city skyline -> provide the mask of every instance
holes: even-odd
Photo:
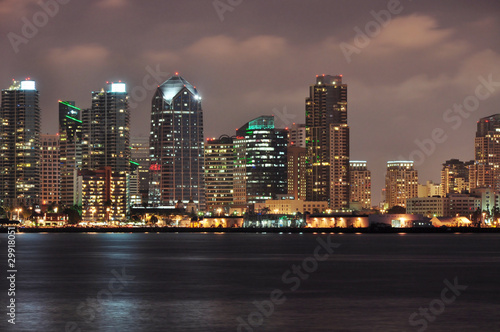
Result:
[[[45,331],[325,331],[489,331],[500,326],[496,317],[499,287],[494,277],[500,269],[500,2],[460,0],[307,0],[0,0],[0,232],[4,233],[4,318],[0,330]]]
[[[157,146],[157,149],[165,149],[164,144],[161,142],[156,137],[178,137],[173,139],[174,145],[184,144],[184,139],[180,136],[176,135],[172,136],[171,133],[177,133],[175,126],[167,126],[168,130],[163,133],[159,129],[166,126],[162,126],[164,120],[158,118],[158,114],[170,113],[175,114],[183,114],[187,112],[180,109],[182,108],[181,104],[184,103],[183,109],[187,107],[189,103],[193,103],[199,106],[194,107],[196,109],[200,108],[200,113],[194,117],[198,120],[191,119],[191,116],[183,120],[180,118],[176,120],[169,119],[165,124],[172,123],[172,124],[177,123],[178,127],[182,121],[182,126],[176,129],[184,128],[181,131],[189,127],[186,133],[195,133],[194,141],[193,139],[185,140],[192,143],[198,141],[199,144],[195,144],[195,146],[200,145],[203,140],[202,129],[198,130],[198,122],[202,124],[203,120],[202,112],[200,107],[202,99],[195,87],[185,80],[177,73],[171,77],[157,88],[157,96],[152,100],[153,111],[152,109],[151,133],[150,137],[146,137],[138,136],[129,138],[128,133],[130,129],[128,125],[128,120],[124,122],[125,127],[115,127],[118,128],[123,129],[119,135],[121,137],[127,142],[133,138],[135,139],[136,143],[140,141],[149,142],[157,142],[152,146]],[[465,163],[475,175],[474,185],[470,186],[471,190],[474,188],[491,187],[493,179],[488,178],[489,170],[491,168],[497,163],[497,131],[499,114],[495,114],[490,116],[482,118],[477,121],[477,129],[475,141],[476,149],[476,160],[467,161]],[[315,97],[306,99],[306,118],[313,118],[314,113],[310,105],[318,105],[318,110],[324,109],[332,109],[333,113],[329,116],[333,118],[338,117],[338,119],[333,119],[334,122],[339,121],[344,121],[345,123],[339,126],[345,126],[348,131],[347,120],[347,85],[342,83],[342,75],[338,76],[324,75],[316,75],[317,83],[310,86],[311,96],[314,94]],[[102,119],[97,122],[98,118],[94,121],[90,121],[91,116],[90,115],[95,113],[97,109],[105,110],[109,107],[110,114],[114,113],[118,114],[125,113],[128,108],[128,95],[126,82],[119,82],[107,83],[109,91],[103,89],[99,92],[92,92],[92,99],[93,109],[83,109],[84,119],[83,123],[87,124],[94,123],[107,122]],[[59,132],[56,134],[41,134],[41,140],[46,139],[49,137],[60,137],[62,142],[66,141],[68,136],[74,136],[81,128],[82,121],[75,119],[80,117],[80,115],[72,115],[77,114],[82,110],[75,106],[73,101],[63,101],[59,100]],[[288,136],[289,144],[288,148],[297,148],[300,146],[306,146],[308,141],[312,140],[306,136],[308,125],[302,124],[297,124],[293,123],[291,128],[276,129],[290,134]],[[27,92],[34,92],[37,96],[37,105],[38,103],[39,93],[36,89],[36,82],[28,78],[26,81],[13,81],[13,85],[8,89],[4,89],[4,96],[8,96],[8,93],[12,91],[19,91],[23,94]],[[251,123],[257,122],[261,119],[271,119],[272,126],[274,129],[274,115],[272,116],[262,116],[249,122],[239,129],[237,129],[236,134],[233,138],[244,139],[245,133],[245,129]],[[389,167],[386,174],[386,184],[382,194],[382,200],[379,202],[375,201],[372,206],[381,206],[380,203],[384,203],[385,208],[396,205],[404,206],[404,203],[397,204],[393,204],[390,202],[392,199],[387,200],[388,191],[387,190],[387,176],[389,176]],[[450,178],[444,173],[445,167],[449,167],[449,164],[464,163],[456,159],[451,159],[442,164],[444,168],[440,171],[441,175],[441,182],[446,186],[450,185]],[[349,152],[348,154],[349,139],[347,134],[347,138],[340,138],[336,136],[331,137],[332,142],[336,142],[335,146],[340,143],[340,146],[347,146],[347,153],[346,157],[348,163],[360,163],[353,161],[349,161]],[[103,128],[92,134],[90,134],[90,127],[85,130],[87,137],[97,138],[101,136],[106,132],[112,133],[114,127],[112,124],[107,130],[103,130]],[[158,170],[163,169],[154,162],[151,166],[141,170],[152,174],[152,178],[153,183],[158,182],[154,175]],[[160,199],[160,197],[153,187],[149,192],[149,204],[157,204],[161,202],[155,200]],[[78,154],[74,147],[68,150],[69,154],[65,154],[61,152],[61,161],[73,158]],[[117,141],[117,140],[112,139],[109,144],[97,144],[100,150],[104,151],[115,146]],[[428,193],[429,197],[435,195],[446,195],[450,190],[444,187],[443,190],[439,189],[436,193]],[[78,121],[81,125],[74,128],[70,127],[66,128],[68,125],[68,118],[73,122]],[[369,174],[369,186],[364,189],[367,190],[368,200],[371,200],[371,182],[372,180]],[[325,198],[320,200],[331,202],[331,208],[338,209],[343,207],[340,206],[336,206],[337,203]],[[322,96],[329,88],[334,88],[330,93],[333,97],[324,99]],[[394,163],[411,163],[413,169],[414,161],[388,161],[387,165]],[[187,195],[180,195],[184,197],[181,201],[185,202],[193,199],[191,192]],[[344,181],[351,187],[351,194],[352,192],[352,186],[354,185],[352,180],[349,175]],[[466,185],[463,190],[468,191],[469,178],[467,174],[467,178],[461,185]],[[120,149],[121,153],[124,151],[129,153],[129,149],[134,149],[131,140],[129,148]],[[174,155],[169,153],[170,157],[175,157],[176,159],[183,160],[182,154],[178,154]],[[129,158],[125,158],[128,170],[129,161],[139,167],[139,163],[134,162]],[[338,130],[339,124],[332,124],[332,132],[337,135],[337,131],[333,132],[333,129]],[[112,165],[108,162],[100,162],[101,167]],[[46,190],[42,188],[41,197],[42,201],[46,201],[43,190]],[[170,199],[169,203],[171,206],[175,205],[176,199]],[[63,185],[61,185],[61,193],[71,188],[67,188]],[[206,138],[207,142],[204,144],[207,145],[211,141],[215,140],[215,138]],[[89,145],[90,144],[84,142],[89,138],[82,140],[82,147]],[[196,190],[197,186],[185,186],[191,190]],[[483,156],[487,155],[489,156],[490,161],[483,160]],[[292,187],[288,186],[288,190],[293,192],[296,182]],[[430,183],[434,185],[432,181],[427,180],[427,184],[424,184],[420,187],[424,187]],[[406,198],[416,197],[416,191]],[[347,199],[351,202],[359,203],[363,202],[356,199],[354,201]],[[490,152],[485,151],[481,152],[487,145]],[[275,147],[272,143],[277,152],[280,148],[278,143]],[[198,113],[191,110],[186,113],[193,114]],[[304,150],[305,163],[308,164],[305,151]],[[292,179],[288,175],[288,181],[292,180],[294,182],[298,179]],[[71,131],[77,130],[72,134],[68,131],[67,133],[68,128],[73,128],[69,130]],[[138,196],[133,196],[132,201],[138,199]],[[149,154],[143,161],[149,161]],[[338,172],[334,166],[331,172]],[[419,186],[418,179],[414,184],[415,186]],[[66,173],[61,166],[61,174]],[[366,168],[367,161],[362,161],[362,162]],[[283,170],[282,175],[286,177],[286,172]],[[98,169],[97,165],[89,169]],[[314,201],[314,199],[308,199],[304,197],[307,201]],[[235,142],[235,148],[238,146],[237,139]],[[337,195],[333,196],[340,199],[341,195]],[[319,115],[318,119],[322,118],[320,110]],[[314,132],[314,127],[311,127],[311,133]],[[24,108],[24,105],[16,105],[19,107]],[[230,137],[224,134],[220,137]],[[418,197],[426,197],[420,195],[420,188]],[[203,207],[205,203],[203,201],[200,206]],[[168,110],[159,112],[159,110],[164,109]],[[331,149],[327,148],[322,150],[327,151]],[[327,83],[333,80],[333,84]],[[173,102],[174,98],[176,101],[174,106]],[[267,124],[262,128],[268,128]],[[194,204],[198,204],[196,198]],[[94,106],[98,107],[94,111]],[[124,117],[128,119],[128,114]],[[483,138],[487,140],[483,143]],[[335,156],[337,152],[332,152]],[[63,196],[60,201],[64,201]],[[336,88],[340,91],[335,92]],[[107,155],[106,154],[98,153],[101,155]],[[252,203],[251,198],[248,202]],[[109,123],[115,123],[114,120]],[[446,168],[448,173],[450,169]],[[192,147],[187,150],[191,151]],[[441,188],[440,184],[436,185]],[[203,187],[202,192],[206,189]],[[123,134],[127,132],[127,136]],[[481,138],[481,142],[477,140]],[[136,190],[140,190],[138,186]],[[105,97],[110,94],[110,97]],[[41,121],[38,118],[38,123]],[[457,192],[462,192],[459,189]],[[183,99],[181,101],[181,94]],[[61,147],[65,146],[63,143]],[[90,167],[83,167],[87,169]],[[456,175],[449,175],[453,177]],[[126,100],[125,105],[123,102]],[[480,150],[477,149],[481,146]],[[7,107],[4,111],[7,111]],[[199,171],[197,174],[201,174]],[[284,191],[282,194],[286,194]],[[330,102],[334,101],[333,104]],[[296,174],[293,175],[295,178]],[[317,141],[313,139],[312,141]]]
[[[160,2],[155,6],[142,6],[136,1],[96,1],[60,4],[58,12],[28,38],[21,32],[26,21],[33,22],[33,15],[44,10],[34,1],[5,1],[0,6],[0,29],[5,37],[0,55],[6,65],[0,68],[0,79],[5,82],[13,78],[33,77],[41,91],[42,133],[56,133],[57,100],[74,100],[79,107],[87,109],[90,92],[100,88],[105,81],[125,80],[130,88],[132,136],[147,136],[149,131],[147,117],[155,88],[176,71],[199,86],[203,93],[206,137],[217,137],[262,114],[275,114],[280,122],[303,123],[304,103],[312,76],[325,73],[343,74],[350,89],[351,158],[368,161],[373,177],[373,200],[379,201],[387,160],[407,160],[413,151],[424,153],[424,161],[416,166],[422,179],[440,180],[440,164],[452,158],[473,160],[475,120],[495,113],[500,99],[498,86],[493,85],[490,97],[481,101],[475,112],[452,113],[455,104],[462,105],[467,97],[474,96],[481,79],[500,82],[500,49],[496,42],[499,32],[498,5],[487,1],[477,1],[472,9],[466,1],[431,3],[402,1],[391,13],[388,25],[379,24],[373,13],[387,13],[389,1],[364,1],[357,3],[315,1],[306,3],[298,1],[278,2],[243,2],[222,14],[223,20],[210,1],[195,6],[173,2]],[[446,138],[428,155],[414,141],[427,142],[436,128],[442,129]],[[7,36],[11,32],[28,40],[17,45],[17,53]],[[356,31],[366,32],[366,26],[374,30],[363,44]],[[340,45],[353,45],[358,49],[347,58]]]

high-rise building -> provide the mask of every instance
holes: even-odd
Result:
[[[236,153],[232,137],[224,135],[216,139],[207,139],[205,150],[205,174],[206,196],[206,210],[212,212],[229,212],[229,208],[234,204],[234,173]]]
[[[41,135],[41,205],[46,206],[50,205],[57,206],[60,202],[60,164],[59,135]]]
[[[307,165],[307,201],[328,201],[331,208],[336,210],[347,208],[349,204],[349,128],[347,124],[347,85],[342,83],[342,76],[321,75],[316,77],[316,83],[310,87],[310,94],[306,101],[306,144],[308,156]]]
[[[233,182],[233,201],[235,205],[243,206],[247,205],[247,188],[246,186],[247,182],[246,165],[247,167],[246,150],[246,142],[243,136],[241,137],[237,137],[233,139],[233,143],[235,151],[235,158]]]
[[[0,114],[0,203],[6,206],[15,207],[23,205],[27,207],[40,203],[40,159],[41,155],[40,142],[40,120],[39,93],[36,89],[35,81],[28,80],[19,82],[15,80],[8,89],[2,90]]]
[[[131,153],[130,146],[130,117],[128,103],[128,95],[126,91],[126,84],[121,82],[108,83],[108,88],[92,92],[92,107],[82,111],[82,171],[77,183],[83,187],[77,191],[84,193],[81,198],[83,210],[88,210],[90,204],[95,209],[105,209],[107,219],[110,215],[114,219],[123,219],[126,213],[126,209],[130,202],[129,190]],[[103,177],[99,174],[94,176],[92,172],[98,172],[105,169],[113,175],[105,177],[108,184],[106,188],[112,188],[107,191],[107,196],[101,200],[96,200],[89,188],[94,188],[94,184],[85,180],[93,181],[94,177]],[[98,207],[94,204],[106,204],[107,206]]]
[[[330,124],[330,174],[330,194],[329,196],[330,208],[337,210],[340,209],[348,208],[350,200],[349,171],[349,157],[350,153],[349,148],[349,127],[345,124]]]
[[[350,161],[350,168],[349,172],[350,180],[349,179],[350,187],[350,203],[360,203],[362,209],[371,209],[371,172],[368,170],[366,161]]]
[[[464,162],[457,159],[452,159],[446,161],[443,165],[441,173],[441,188],[443,196],[450,193],[463,193],[469,190],[469,167],[475,163],[472,161],[468,162]]]
[[[496,192],[500,191],[500,114],[496,114],[491,116],[480,119],[477,124],[477,128],[475,140],[475,163],[469,167],[470,172],[469,185],[470,189],[485,187],[493,188]]]
[[[92,92],[92,108],[82,111],[83,131],[83,163],[82,168],[90,170],[105,167],[111,167],[113,172],[129,172],[130,168],[130,117],[128,103],[128,95],[126,91],[126,84],[121,82],[110,83],[107,90],[96,91]]]
[[[128,174],[125,172],[113,172],[111,167],[104,167],[94,170],[83,170],[79,171],[79,179],[82,188],[81,192],[82,210],[82,216],[84,220],[95,221],[124,221],[126,217],[128,196],[127,198]]]
[[[75,106],[75,101],[59,101],[59,141],[60,163],[60,178],[61,204],[65,206],[80,205],[82,204],[77,200],[79,187],[77,186],[78,172],[82,166],[82,130],[81,109]]]
[[[305,201],[306,197],[306,171],[307,149],[303,147],[292,145],[290,141],[287,150],[287,174],[288,196]]]
[[[306,125],[304,124],[299,124],[293,123],[291,127],[289,128],[288,137],[288,142],[290,146],[306,148]]]
[[[131,137],[131,158],[134,168],[136,168],[136,173],[138,184],[138,193],[140,196],[141,204],[147,203],[148,199],[149,187],[149,174],[150,160],[149,141],[149,137]]]
[[[139,192],[139,164],[131,160],[131,165],[128,180],[128,197],[129,199],[127,205],[130,206],[134,206],[143,205],[142,195]]]
[[[154,205],[175,206],[179,200],[186,204],[191,200],[197,205],[199,210],[205,210],[204,158],[203,115],[200,96],[196,88],[182,77],[176,74],[160,85],[153,96],[152,105],[150,141],[150,156],[151,160],[150,175],[149,202]]]
[[[418,197],[418,171],[414,169],[414,161],[389,161],[387,164],[387,170],[385,182],[386,194],[386,206],[389,208],[396,206],[406,207],[406,200],[411,198]]]
[[[246,203],[262,203],[270,199],[275,199],[280,195],[287,195],[287,129],[276,129],[274,123],[274,116],[261,116],[247,123],[237,130],[235,143],[239,151],[236,152],[238,160],[236,165],[238,174],[244,173],[246,175],[235,182],[235,191],[242,192],[246,192]],[[237,187],[244,185],[245,189]]]

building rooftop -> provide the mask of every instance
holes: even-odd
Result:
[[[198,93],[195,87],[187,81],[182,77],[176,73],[177,74],[171,77],[159,86],[163,94],[163,98],[167,101],[171,101],[183,88],[187,88],[193,95],[198,96]]]

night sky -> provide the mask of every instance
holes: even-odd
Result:
[[[57,133],[57,100],[75,100],[77,106],[84,108],[91,105],[91,91],[105,87],[106,81],[125,81],[131,94],[131,130],[133,136],[147,136],[149,132],[150,108],[154,88],[176,72],[197,87],[203,99],[205,137],[236,133],[235,129],[257,116],[275,114],[278,125],[284,127],[305,121],[304,101],[317,74],[342,74],[348,86],[348,119],[351,130],[351,160],[368,160],[373,180],[373,205],[379,202],[387,160],[409,159],[413,151],[421,183],[431,179],[439,183],[441,164],[449,158],[472,159],[476,120],[500,111],[500,72],[500,2],[487,0],[469,1],[397,1],[267,0],[222,0],[217,3],[228,10],[218,13],[212,0],[186,1],[158,0],[64,0],[52,18],[44,14],[37,0],[0,0],[1,61],[0,72],[0,87],[7,88],[12,79],[34,78],[41,95],[43,133]],[[392,17],[383,27],[373,16],[383,10]],[[427,141],[434,136],[437,145],[419,148],[415,141]],[[23,35],[23,26],[35,21],[38,29]],[[461,105],[465,102],[468,110],[452,114],[454,104]],[[488,88],[480,87],[480,77],[492,81]],[[369,39],[355,38],[358,30],[367,33]],[[23,41],[13,46],[13,36]],[[347,57],[340,46],[352,52]],[[475,97],[478,89],[482,100]]]

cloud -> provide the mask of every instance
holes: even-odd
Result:
[[[49,50],[46,57],[49,62],[61,65],[69,65],[88,66],[94,66],[105,63],[110,53],[107,49],[101,46],[93,44],[89,44],[87,45],[80,45],[63,48],[54,48]]]
[[[39,2],[39,0],[1,0],[0,3],[0,15],[10,15],[16,13],[17,15],[22,16],[26,14],[28,10],[28,7],[34,4]]]
[[[162,64],[164,63],[175,64],[181,61],[182,59],[182,55],[181,57],[178,53],[168,50],[165,50],[161,51],[148,51],[146,52],[142,55],[148,63]]]
[[[408,16],[396,17],[383,29],[381,35],[375,38],[373,43],[376,48],[391,51],[404,49],[408,50],[423,49],[438,45],[448,39],[454,33],[453,29],[448,29],[440,28],[437,20],[430,16],[413,14]]]
[[[186,53],[191,56],[202,55],[204,57],[216,62],[225,62],[238,63],[250,61],[261,61],[265,59],[272,60],[282,56],[287,47],[286,40],[282,37],[267,35],[262,35],[256,36],[243,40],[239,40],[223,35],[203,38],[186,49]]]
[[[100,0],[97,4],[98,7],[103,8],[119,8],[128,5],[128,1],[126,0]]]

